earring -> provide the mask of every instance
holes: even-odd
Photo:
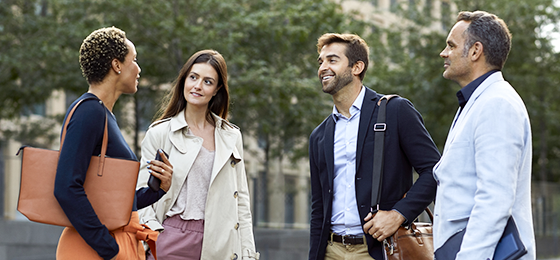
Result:
[[[121,71],[118,71],[118,74],[121,74]]]

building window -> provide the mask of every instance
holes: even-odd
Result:
[[[398,8],[398,5],[397,0],[390,0],[390,11],[392,12],[396,12]]]
[[[431,12],[433,8],[433,5],[432,0],[425,0],[424,11],[424,15],[425,13],[426,17],[430,18],[432,17]]]
[[[4,147],[3,143],[0,139],[0,222],[4,217],[4,198],[6,195],[4,194],[6,191],[4,184],[5,168],[4,160],[5,160],[3,153]]]
[[[449,15],[451,12],[450,4],[447,2],[441,2],[441,20],[442,30],[445,31],[449,31],[450,27],[451,27],[450,22]]]
[[[157,92],[148,88],[138,88],[137,92],[134,96],[135,107],[136,125],[136,130],[139,131],[147,131],[147,130],[151,124],[153,119],[152,115],[156,114],[157,106],[155,100],[159,100],[153,97],[160,97]]]
[[[40,102],[42,103],[37,103],[32,105],[24,106],[21,113],[24,116],[36,115],[43,116],[43,117],[46,116],[46,106],[45,102]]]
[[[265,171],[261,171],[258,178],[253,179],[254,201],[255,199],[254,208],[254,212],[253,216],[255,220],[254,223],[257,225],[263,224],[268,221],[267,208],[268,193],[267,192],[267,177]]]
[[[296,186],[296,178],[292,176],[286,176],[284,177],[285,181],[285,212],[284,210],[285,219],[284,221],[286,225],[286,227],[292,227],[295,222],[295,199],[297,191]]]
[[[409,0],[408,7],[408,11],[409,19],[415,21],[418,19],[418,15],[417,8],[416,0]]]

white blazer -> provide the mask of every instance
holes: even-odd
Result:
[[[536,256],[531,206],[531,171],[532,147],[530,121],[523,101],[510,84],[504,80],[501,72],[496,72],[491,75],[475,90],[462,111],[455,116],[440,160],[434,168],[434,177],[438,184],[435,206],[434,225],[434,247],[437,251],[449,237],[466,227],[467,231],[456,259],[475,260],[491,259],[508,219],[512,215],[518,227],[522,241],[528,252],[521,260],[534,260]]]
[[[249,192],[243,157],[243,149],[241,133],[237,127],[212,113],[216,123],[214,134],[216,151],[206,203],[204,225],[204,235],[201,260],[238,259],[245,259],[254,258],[258,259],[259,255],[255,250]],[[173,166],[174,171],[171,186],[167,193],[155,203],[138,211],[140,216],[140,223],[145,223],[153,230],[163,230],[162,224],[167,213],[174,204],[193,164],[202,146],[203,141],[200,137],[184,134],[188,126],[185,119],[184,110],[174,117],[155,122],[150,127],[142,143],[142,156],[137,188],[146,187],[149,176],[146,161],[155,159],[156,150],[160,148],[168,153],[170,162]]]

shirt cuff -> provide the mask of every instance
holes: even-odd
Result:
[[[152,230],[156,231],[160,231],[160,232],[164,230],[164,229],[161,223],[160,223],[156,220],[151,220],[146,223],[145,224]]]

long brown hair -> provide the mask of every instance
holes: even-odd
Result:
[[[227,120],[229,105],[229,90],[227,80],[227,66],[225,60],[221,54],[214,50],[201,50],[192,55],[187,61],[182,68],[170,91],[165,98],[160,109],[161,116],[157,120],[173,117],[186,108],[187,104],[184,94],[184,86],[186,77],[190,72],[194,64],[202,63],[206,63],[212,66],[216,71],[218,75],[218,91],[216,95],[212,97],[208,105],[208,109],[206,117],[208,121],[213,124],[215,123],[210,111],[224,119]]]

